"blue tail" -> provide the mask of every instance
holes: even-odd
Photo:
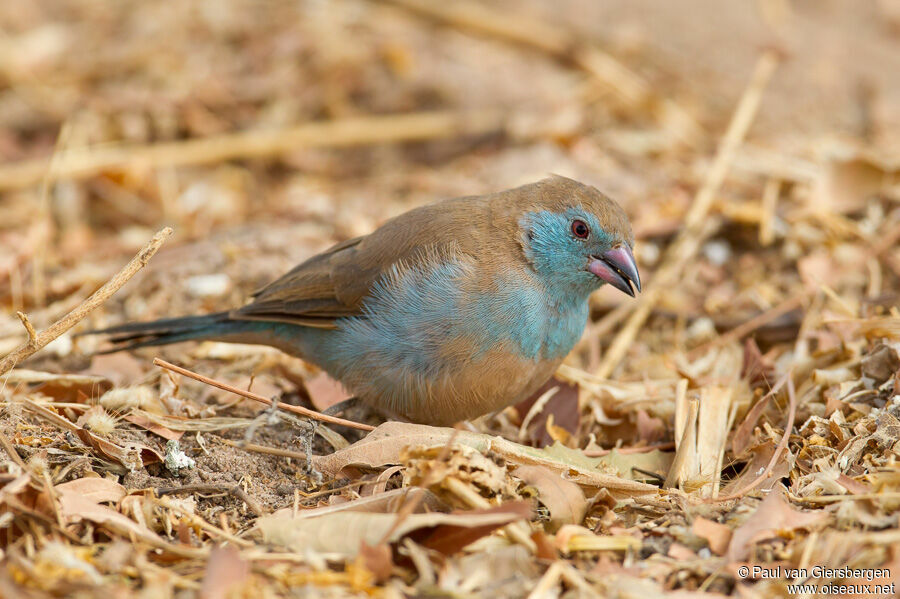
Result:
[[[108,334],[114,347],[100,353],[109,353],[143,347],[165,345],[185,341],[222,338],[234,333],[240,328],[235,321],[230,318],[228,312],[221,312],[205,315],[163,319],[149,322],[125,324],[104,329],[87,331],[78,335]]]

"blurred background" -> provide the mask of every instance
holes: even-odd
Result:
[[[595,185],[620,202],[633,219],[644,278],[650,281],[708,172],[729,121],[763,55],[778,63],[757,89],[762,101],[706,214],[716,223],[681,283],[661,300],[656,313],[671,327],[671,317],[702,321],[695,332],[724,329],[776,305],[794,292],[803,268],[840,290],[874,294],[858,244],[895,220],[900,100],[900,3],[894,1],[762,0],[744,2],[619,0],[502,1],[218,0],[152,1],[38,0],[0,4],[0,302],[7,314],[0,328],[0,351],[20,343],[23,330],[11,311],[25,309],[38,326],[51,322],[110,275],[163,224],[177,231],[149,268],[94,317],[93,325],[232,306],[294,264],[337,241],[369,232],[382,221],[413,206],[452,196],[496,191],[558,173]],[[624,299],[605,289],[595,299],[595,319]],[[606,341],[600,334],[583,359],[596,366]],[[878,281],[894,281],[889,268]]]
[[[14,462],[0,462],[0,555],[19,569],[0,567],[0,594],[18,597],[16,583],[66,596],[131,596],[121,585],[163,598],[199,586],[206,560],[169,558],[246,535],[265,511],[330,505],[421,484],[447,497],[447,481],[476,481],[448,505],[465,510],[527,496],[498,454],[406,452],[424,441],[418,432],[381,438],[406,456],[351,473],[352,481],[303,468],[310,451],[293,416],[275,422],[265,408],[151,365],[157,355],[263,396],[322,409],[346,397],[322,372],[268,348],[191,343],[99,356],[102,340],[71,333],[125,322],[222,310],[242,304],[251,292],[333,243],[369,232],[387,219],[420,204],[460,195],[489,193],[561,173],[595,186],[622,204],[633,224],[644,291],[636,300],[607,287],[593,295],[587,331],[541,398],[459,426],[537,447],[559,442],[573,460],[546,474],[566,515],[543,534],[554,493],[544,493],[530,525],[542,536],[538,563],[520,546],[479,545],[481,553],[440,557],[403,542],[420,576],[374,545],[365,561],[335,563],[306,547],[288,562],[249,566],[230,553],[212,553],[206,580],[247,579],[246,596],[301,596],[304,584],[349,585],[370,597],[378,591],[362,578],[369,568],[404,596],[483,589],[494,598],[569,586],[565,596],[583,595],[573,564],[606,596],[663,596],[662,589],[705,590],[749,596],[784,596],[782,582],[734,579],[736,563],[887,567],[900,574],[897,446],[900,412],[900,0],[178,0],[8,0],[0,2],[0,357],[28,339],[15,311],[25,311],[38,331],[59,319],[110,278],[164,225],[176,230],[146,268],[86,319],[0,381],[0,440]],[[668,487],[642,501],[618,501],[601,481],[584,489],[563,478],[588,457],[608,456],[609,473]],[[92,503],[83,523],[65,525],[50,486],[71,478],[79,499],[101,483],[122,512]],[[313,451],[320,456],[345,447],[355,437],[321,425]],[[195,466],[176,474],[158,464],[179,439]],[[317,538],[351,538],[360,531],[336,512],[337,524]],[[163,536],[171,556],[134,541],[134,529]],[[180,503],[204,522],[163,494],[194,486]],[[554,532],[562,521],[577,524],[574,536]],[[557,551],[571,558],[540,573]]]

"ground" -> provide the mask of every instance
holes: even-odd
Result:
[[[900,573],[897,444],[900,433],[900,250],[900,77],[900,7],[895,0],[860,3],[828,1],[460,1],[442,4],[416,0],[110,2],[39,0],[0,6],[0,356],[28,341],[20,311],[40,334],[104,284],[165,225],[175,231],[128,283],[55,341],[2,375],[0,387],[0,596],[17,597],[453,595],[531,597],[719,594],[756,597],[827,594],[826,584],[856,585],[857,594],[892,596]],[[615,197],[631,218],[645,291],[635,301],[609,288],[595,293],[586,334],[539,399],[446,430],[389,421],[371,432],[309,422],[152,364],[156,357],[285,405],[322,409],[344,397],[341,388],[304,361],[264,348],[203,342],[100,355],[106,340],[76,333],[119,323],[227,309],[307,257],[415,206],[448,197],[490,192],[541,179],[552,172],[576,178]],[[345,417],[378,426],[380,416],[356,409]],[[182,451],[194,464],[170,468]]]

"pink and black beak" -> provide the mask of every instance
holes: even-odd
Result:
[[[635,296],[633,285],[639,293],[641,289],[640,277],[632,251],[625,243],[611,249],[598,256],[592,256],[588,268],[591,273],[623,292],[633,297]]]

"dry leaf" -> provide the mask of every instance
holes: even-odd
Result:
[[[322,372],[304,383],[306,390],[313,405],[317,410],[322,411],[351,397],[351,395],[347,393],[342,384],[332,378],[325,373]]]
[[[359,557],[367,570],[373,574],[378,582],[385,582],[390,578],[394,566],[392,558],[392,551],[389,545],[385,543],[375,546],[371,546],[363,542],[360,548]]]
[[[574,483],[564,479],[558,474],[542,466],[520,466],[514,471],[514,475],[537,489],[541,503],[545,505],[550,512],[550,531],[554,532],[565,524],[578,524],[582,522],[587,510],[587,501],[581,487]]]
[[[384,540],[392,543],[415,531],[443,526],[469,528],[500,527],[522,518],[522,514],[506,511],[497,513],[411,514],[399,521],[397,515],[346,511],[310,518],[292,518],[289,513],[281,512],[259,518],[256,524],[265,542],[299,552],[310,550],[335,556],[352,557],[357,555],[363,542],[374,546]]]
[[[86,496],[74,491],[66,493],[64,501],[60,500],[60,513],[68,522],[78,522],[82,520],[87,520],[104,527],[114,533],[143,540],[157,547],[165,543],[162,539],[150,530],[111,508],[99,505],[95,499],[99,494],[102,498],[102,492],[94,496]],[[112,487],[105,487],[105,492],[110,493],[114,491]]]
[[[242,584],[249,577],[250,569],[249,563],[242,559],[238,550],[232,546],[214,548],[210,553],[199,594],[200,599],[226,599],[233,596],[232,590]]]
[[[156,434],[167,440],[178,440],[184,435],[184,431],[174,431],[154,421],[143,411],[133,411],[122,418],[129,422]]]
[[[552,388],[558,388],[529,424],[528,429],[529,438],[536,447],[543,447],[553,444],[555,439],[551,434],[551,426],[559,427],[571,434],[576,434],[580,425],[580,413],[578,399],[578,386],[554,377],[542,386],[529,398],[514,406],[517,412],[523,420],[539,398]]]
[[[64,504],[73,497],[83,498],[95,503],[109,502],[116,503],[128,494],[125,487],[109,479],[101,478],[86,477],[57,485],[53,488],[58,494],[60,502]]]
[[[727,526],[702,517],[696,517],[692,525],[692,531],[695,535],[704,539],[708,542],[710,550],[717,555],[724,555],[728,548],[729,543],[732,537],[732,530]]]
[[[396,513],[402,505],[416,503],[416,512],[431,511],[449,511],[450,507],[429,490],[420,488],[399,488],[379,494],[337,504],[308,509],[301,509],[297,511],[296,518],[312,518],[342,512]],[[292,508],[284,508],[271,514],[280,516],[292,514]]]
[[[475,541],[497,529],[500,525],[490,522],[480,526],[461,526],[450,524],[444,524],[437,527],[421,542],[422,546],[439,552],[448,556],[456,553]],[[507,502],[499,506],[481,510],[474,510],[466,512],[453,512],[461,516],[472,516],[492,514],[511,514],[526,520],[532,515],[531,505],[523,500],[514,502]]]
[[[829,514],[822,512],[804,512],[794,509],[784,498],[783,488],[779,486],[771,492],[759,505],[754,513],[738,528],[734,532],[727,551],[729,561],[740,561],[746,559],[753,544],[761,540],[777,536],[782,533],[802,528],[809,528],[827,519]]]
[[[656,487],[620,478],[597,470],[602,461],[585,456],[582,452],[556,444],[544,450],[525,446],[498,437],[446,428],[391,421],[381,425],[363,439],[347,448],[325,456],[316,456],[313,462],[315,467],[324,473],[334,476],[347,466],[381,467],[399,463],[404,449],[412,446],[433,447],[443,447],[452,439],[458,444],[471,447],[483,454],[492,452],[517,465],[542,465],[580,485],[590,487],[605,487],[615,496],[626,496],[657,493]]]

